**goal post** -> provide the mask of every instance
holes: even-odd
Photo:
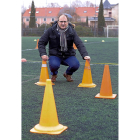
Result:
[[[108,26],[104,28],[105,35],[107,38],[110,37],[118,37],[118,35],[119,25],[106,25]]]

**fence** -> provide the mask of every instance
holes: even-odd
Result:
[[[23,28],[22,31],[22,36],[42,36],[44,34],[45,30],[44,28]],[[88,29],[83,27],[83,29],[79,28],[81,29],[76,28],[78,29],[75,29],[79,37],[99,37],[98,35],[98,31],[97,29],[95,30],[91,28],[90,30],[86,30]],[[113,28],[115,27],[110,28],[104,27],[104,32],[102,36],[103,37],[118,37],[118,27]]]
[[[22,36],[42,36],[45,31],[45,29],[41,29],[35,28],[36,29],[30,28],[23,28],[22,31]]]

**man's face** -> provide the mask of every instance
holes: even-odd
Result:
[[[58,24],[61,29],[63,29],[67,28],[68,24],[67,17],[63,15],[59,17],[59,19]]]

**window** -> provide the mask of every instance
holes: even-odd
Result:
[[[36,13],[39,13],[39,11],[36,11]]]
[[[54,21],[54,18],[52,18],[52,21]]]
[[[84,11],[84,13],[87,13],[87,11]]]
[[[52,11],[49,11],[49,13],[52,13]]]
[[[109,12],[109,17],[112,17],[112,12]]]
[[[44,18],[44,21],[46,21],[46,18]]]
[[[26,18],[26,21],[29,21],[29,18]]]
[[[28,12],[31,13],[31,11]]]

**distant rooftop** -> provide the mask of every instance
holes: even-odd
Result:
[[[105,2],[103,4],[104,9],[110,9],[117,5],[118,5],[118,3],[116,4],[109,4],[111,3],[107,0],[105,0]]]
[[[110,17],[104,17],[105,21],[115,21],[115,19]],[[87,20],[94,21],[98,21],[98,17],[92,17]]]
[[[111,9],[111,5],[108,0],[106,0],[103,4],[104,9]]]

